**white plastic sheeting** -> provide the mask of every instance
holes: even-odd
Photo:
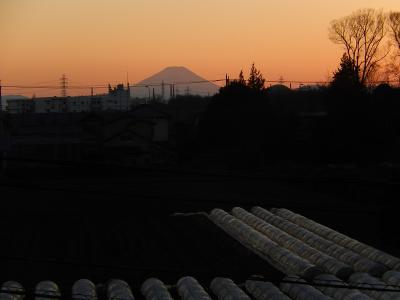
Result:
[[[271,210],[272,212],[297,224],[315,233],[340,245],[347,248],[352,250],[372,260],[380,263],[386,266],[391,269],[395,269],[400,267],[400,259],[370,246],[360,242],[336,231],[328,227],[324,226],[305,217],[301,215],[293,213],[289,210],[285,209],[275,209],[277,208]]]
[[[250,210],[254,215],[267,222],[277,227],[295,237],[306,243],[312,247],[321,251],[349,265],[357,272],[366,272],[376,276],[381,276],[388,269],[382,265],[360,255],[351,250],[341,246],[314,233],[264,209],[260,207],[254,207]]]
[[[0,300],[21,300],[25,297],[24,296],[23,294],[11,293],[7,293],[7,291],[11,292],[15,292],[24,293],[25,291],[23,287],[19,282],[13,281],[7,281],[1,285],[1,288],[2,292],[0,292]]]
[[[320,291],[310,285],[302,284],[307,282],[306,281],[296,276],[289,276],[284,278],[284,280],[295,282],[295,283],[284,282],[280,284],[280,289],[288,295],[295,300],[328,300],[333,299],[325,295]]]
[[[216,277],[218,278],[214,278],[210,285],[210,287],[213,292],[218,298],[220,300],[251,300],[249,296],[230,279],[226,278],[222,278]]]
[[[386,283],[381,281],[377,278],[373,277],[367,273],[362,273],[358,272],[351,275],[348,282],[353,286],[357,287],[372,288],[381,289],[388,288],[393,289],[393,287],[387,287]],[[385,300],[389,299],[394,300],[400,300],[400,288],[399,292],[395,292],[375,290],[363,290],[363,292],[371,297],[371,298],[381,300]]]
[[[322,291],[324,294],[329,296],[334,299],[341,300],[370,300],[371,298],[365,294],[355,289],[347,288],[347,284],[335,276],[330,274],[321,274],[314,278],[313,282],[317,284],[316,288]],[[333,287],[332,285],[340,286],[338,287]]]
[[[177,289],[180,296],[182,300],[211,300],[211,298],[201,285],[198,282],[195,278],[191,277],[182,277],[177,283]]]
[[[352,268],[342,262],[335,259],[330,256],[311,247],[302,241],[290,235],[276,227],[264,221],[243,209],[238,207],[232,208],[232,214],[239,219],[268,237],[273,241],[303,258],[318,266],[326,272],[333,274],[341,278],[345,278],[346,279],[354,272]]]
[[[45,300],[58,299],[61,295],[58,285],[55,282],[51,281],[41,281],[36,285],[35,290],[35,294],[39,294],[47,296],[45,297],[35,296],[35,300]],[[52,295],[53,296],[55,297],[53,299]]]
[[[270,239],[256,230],[221,209],[214,209],[210,214],[210,218],[217,224],[239,241],[254,251],[258,254],[260,253],[266,257],[270,263],[283,272],[292,275],[299,275],[306,278],[312,277],[317,274],[321,274],[321,270],[310,262],[296,255],[285,248],[278,245]]]
[[[113,279],[108,282],[107,287],[107,299],[110,300],[134,300],[134,297],[130,288],[127,282],[124,281],[119,279]]]
[[[399,287],[400,289],[400,272],[391,270],[391,271],[386,272],[382,277],[382,280],[386,283],[393,286],[394,287]]]
[[[282,292],[273,284],[271,282],[253,281],[248,280],[245,284],[246,290],[257,300],[267,300],[271,299],[278,300],[290,300],[290,298],[288,297]]]
[[[80,279],[73,284],[71,293],[72,297],[72,299],[83,300],[96,300],[97,298],[96,288],[94,284],[94,283],[87,279]]]
[[[144,297],[148,300],[173,300],[167,288],[164,284],[163,282],[156,278],[149,278],[142,284],[141,288],[141,292]]]

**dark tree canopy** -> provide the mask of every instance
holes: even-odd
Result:
[[[256,68],[254,63],[253,63],[250,70],[250,73],[248,81],[248,86],[252,89],[257,91],[261,91],[264,89],[265,81],[261,72]]]
[[[347,56],[351,58],[357,67],[360,74],[360,81],[365,85],[378,67],[380,62],[390,53],[386,50],[382,51],[382,43],[386,35],[386,18],[382,11],[377,11],[373,9],[363,9],[355,12],[348,16],[332,21],[329,30],[329,37],[333,42],[344,46]]]
[[[361,82],[359,73],[359,69],[354,60],[345,53],[342,57],[339,68],[335,73],[334,71],[333,80],[331,86],[335,91],[346,92],[352,92],[361,90],[363,86]]]
[[[246,85],[246,80],[244,79],[243,70],[241,70],[239,74],[238,82],[241,84]]]

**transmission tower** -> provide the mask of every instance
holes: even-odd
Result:
[[[61,97],[67,97],[68,81],[68,79],[64,73],[60,79],[60,83]]]

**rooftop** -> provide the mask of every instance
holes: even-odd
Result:
[[[199,268],[193,268],[190,274],[183,274],[174,280],[167,276],[158,276],[148,277],[141,281],[131,278],[113,279],[103,282],[81,279],[60,288],[56,282],[46,280],[37,282],[34,286],[27,286],[15,281],[3,282],[0,299],[20,300],[23,296],[47,299],[71,298],[76,299],[121,299],[125,300],[140,299],[181,299],[185,300],[232,299],[250,300],[281,299],[400,299],[400,259],[312,220],[304,216],[283,208],[273,208],[269,210],[256,206],[248,210],[238,207],[233,208],[230,212],[220,209],[214,209],[208,214],[184,214],[188,219],[199,216],[202,224],[211,219],[210,227],[219,228],[226,234],[218,237],[223,241],[227,257],[233,253],[238,265],[253,264],[255,260],[247,253],[253,253],[277,272],[252,268],[242,268],[242,280],[230,270],[235,278],[230,279],[225,271],[208,264],[206,277]],[[218,259],[224,260],[224,254],[220,252],[215,235],[209,234],[209,241],[213,243]],[[240,252],[225,236],[229,236],[241,244],[248,251]],[[195,247],[207,252],[209,248],[192,240],[190,246],[195,252]],[[195,238],[198,233],[199,240],[203,240],[195,223],[185,223],[193,225],[191,233]],[[75,271],[79,274],[78,266]]]

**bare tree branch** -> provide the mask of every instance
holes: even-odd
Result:
[[[378,11],[371,9],[362,9],[364,10],[359,10],[350,15],[337,20],[332,21],[329,30],[329,37],[332,42],[343,45],[347,54],[354,62],[355,67],[360,71],[360,80],[362,84],[366,83],[372,71],[376,69],[380,61],[389,54],[386,52],[382,54],[380,50],[382,42],[387,33],[386,18],[382,11]]]
[[[400,52],[400,12],[391,12],[390,11],[388,21],[389,19],[389,26],[392,38],[397,45],[397,47],[399,50]]]

